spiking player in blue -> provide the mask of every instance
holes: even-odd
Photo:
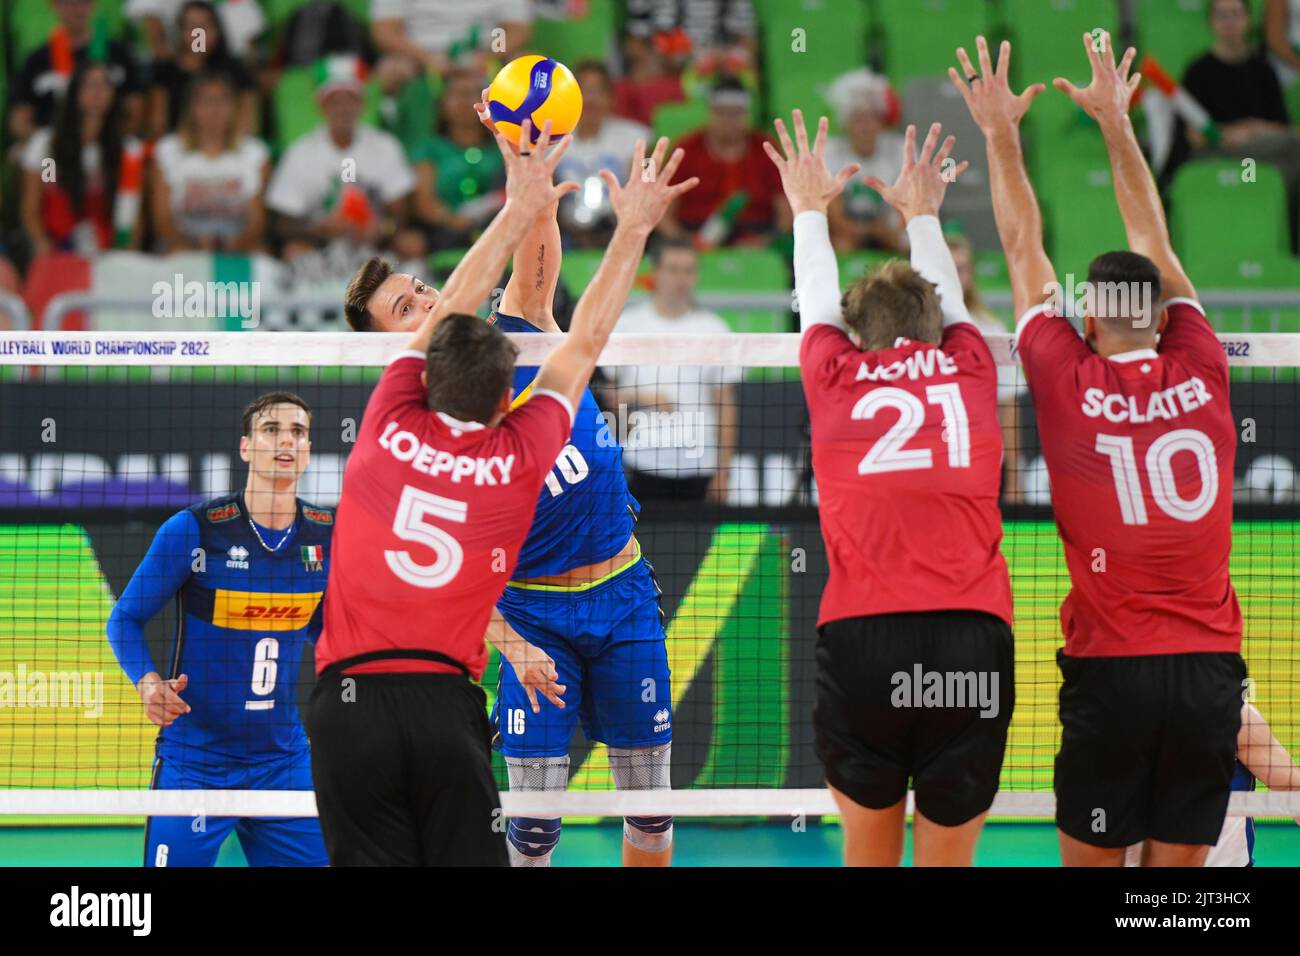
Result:
[[[534,521],[486,636],[511,666],[502,666],[493,717],[512,792],[566,790],[569,773],[569,746],[579,719],[587,739],[607,744],[612,777],[618,789],[669,790],[672,702],[665,633],[653,569],[642,555],[633,532],[639,506],[626,487],[621,451],[589,389],[580,403],[571,437],[542,488]],[[506,333],[561,332],[551,310],[559,275],[561,238],[553,207],[535,226],[516,252],[512,276],[491,319]],[[437,301],[437,291],[412,275],[391,272],[385,263],[372,258],[353,278],[345,298],[345,316],[358,331],[399,331],[412,328]],[[671,863],[672,816],[628,817],[624,818],[623,864],[631,866],[666,866]],[[560,819],[511,818],[506,834],[513,866],[547,866],[560,837]],[[515,380],[515,404],[526,402],[537,367],[518,367]],[[639,145],[633,169],[641,172],[645,145]],[[618,184],[612,175],[605,179],[616,202]],[[477,105],[481,120],[492,129],[484,104]],[[677,164],[671,159],[662,172],[670,177]],[[660,141],[655,158],[666,153],[666,141]]]
[[[310,408],[296,395],[276,391],[260,397],[244,410],[240,456],[250,466],[244,491],[186,508],[165,522],[109,617],[107,637],[119,662],[139,692],[149,719],[159,726],[151,785],[152,789],[312,790],[309,744],[299,718],[295,690],[303,646],[320,634],[333,512],[296,498],[297,484],[309,461]],[[326,866],[328,861],[317,818],[212,818],[161,816],[148,819],[145,835],[145,866],[212,866],[230,831],[236,831],[248,862],[254,866]],[[145,640],[144,626],[172,599],[178,603],[178,628],[161,675]]]

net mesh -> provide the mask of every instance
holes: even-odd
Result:
[[[311,791],[149,791],[156,732],[104,636],[108,617],[162,522],[184,506],[240,490],[246,469],[239,455],[240,412],[257,394],[277,388],[296,392],[312,406],[312,459],[297,493],[319,506],[334,506],[370,389],[402,337],[327,333],[125,334],[70,333],[53,336],[0,334],[0,741],[0,816],[6,824],[90,813],[101,819],[137,819],[144,813],[283,816],[315,813]],[[678,338],[615,336],[592,388],[621,445],[643,508],[635,533],[661,587],[671,675],[672,794],[614,793],[607,748],[575,734],[566,793],[502,793],[507,813],[614,816],[626,813],[731,816],[833,813],[811,735],[817,609],[826,573],[794,334]],[[1233,368],[1232,405],[1243,432],[1236,465],[1232,574],[1245,616],[1244,654],[1252,680],[1247,692],[1284,748],[1300,753],[1300,666],[1297,662],[1297,464],[1300,336],[1257,333],[1221,335]],[[1015,601],[1016,703],[994,815],[1050,816],[1057,722],[1059,606],[1069,587],[1028,395],[1006,336],[993,336],[1006,434],[1019,460],[1005,479],[1003,544]],[[1234,794],[1231,814],[1300,815],[1294,796]],[[146,630],[155,662],[167,662],[177,611],[170,605]],[[315,678],[309,646],[296,672],[278,671],[304,704]],[[547,336],[516,336],[521,365],[536,364],[551,342]],[[482,682],[491,706],[501,663],[494,651]],[[505,763],[494,756],[499,786],[509,788]],[[573,478],[557,462],[556,483]]]

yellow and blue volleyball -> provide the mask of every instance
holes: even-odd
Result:
[[[489,113],[498,129],[512,143],[518,144],[522,124],[526,118],[532,122],[531,141],[536,142],[543,124],[549,119],[552,124],[552,142],[572,132],[578,123],[582,110],[582,93],[574,75],[567,67],[553,59],[538,55],[529,55],[514,59],[500,70],[489,87]]]

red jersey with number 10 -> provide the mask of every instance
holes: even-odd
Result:
[[[1184,298],[1166,302],[1168,321],[1157,350],[1147,349],[1103,357],[1094,353],[1067,321],[1041,306],[1027,313],[1018,324],[1017,344],[1032,395],[1052,491],[1053,507],[1073,586],[1060,611],[1066,653],[1080,658],[1206,652],[1240,652],[1243,619],[1229,575],[1232,526],[1232,496],[1236,435],[1229,400],[1229,375],[1225,354],[1197,302]]]
[[[982,611],[1012,623],[1009,575],[1000,550],[1002,527],[998,498],[1001,474],[1002,438],[997,413],[997,368],[982,335],[973,324],[961,321],[946,328],[939,347],[902,339],[892,348],[868,353],[858,349],[841,329],[820,323],[805,332],[801,345],[801,373],[811,421],[814,472],[818,486],[820,518],[830,569],[817,623],[887,613],[957,610]]]
[[[420,382],[426,356],[406,351],[391,361],[369,400],[356,444],[348,460],[332,540],[333,551],[325,601],[323,633],[315,648],[318,673],[336,661],[373,651],[422,649],[438,651],[462,663],[479,680],[488,659],[484,636],[492,608],[507,584],[532,520],[542,483],[569,436],[574,415],[567,399],[548,390],[534,390],[529,400],[493,429],[428,410],[425,386]],[[432,661],[386,659],[348,668],[348,672],[447,672],[453,668]]]

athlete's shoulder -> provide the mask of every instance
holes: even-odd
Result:
[[[190,506],[186,511],[194,515],[201,525],[215,525],[227,523],[240,517],[243,513],[240,493],[233,493]]]

